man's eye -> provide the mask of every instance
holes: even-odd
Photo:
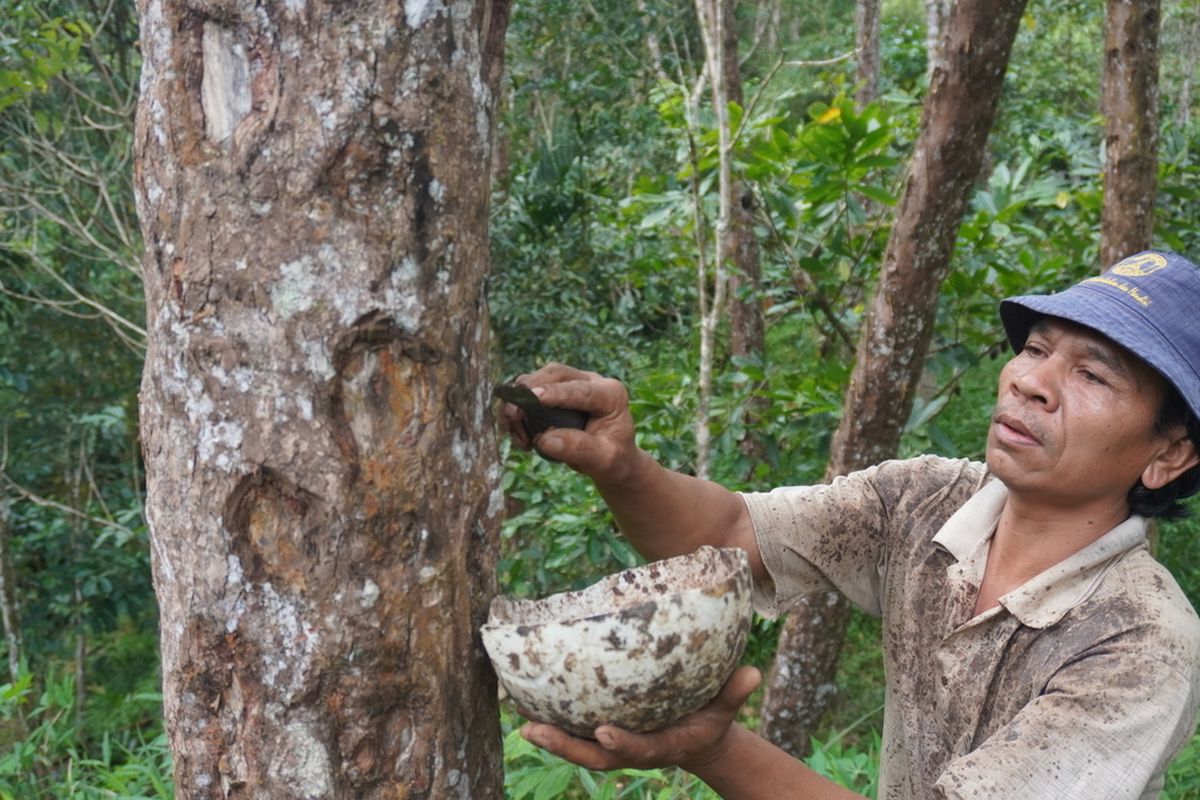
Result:
[[[1082,374],[1085,380],[1096,385],[1106,386],[1107,382],[1103,377],[1089,370],[1083,370]]]

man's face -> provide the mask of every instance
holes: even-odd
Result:
[[[1127,351],[1094,331],[1060,319],[1046,318],[1034,325],[1023,350],[1009,361],[1000,373],[997,403],[988,437],[987,464],[1011,491],[1033,491],[1042,502],[1076,508],[1088,505],[1121,503],[1166,442],[1156,434],[1154,422],[1165,393],[1163,378]]]

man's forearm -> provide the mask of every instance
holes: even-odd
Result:
[[[863,796],[841,786],[822,776],[784,751],[740,725],[735,725],[729,729],[726,746],[717,757],[703,764],[681,765],[701,779],[725,800],[860,800]]]
[[[762,577],[762,565],[748,512],[741,497],[716,483],[664,469],[647,452],[639,450],[635,461],[620,481],[609,483],[597,482],[597,487],[625,536],[637,550],[649,559],[659,559],[692,552],[703,545],[722,547],[740,547],[748,551],[755,577]]]

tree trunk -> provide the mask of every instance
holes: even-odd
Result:
[[[729,351],[733,357],[762,357],[765,344],[765,324],[761,296],[761,262],[759,246],[755,233],[754,198],[750,187],[731,173],[730,188],[730,223],[722,244],[721,258],[729,267],[730,324]],[[736,18],[737,0],[721,0],[721,12],[724,16],[722,58],[721,64],[727,101],[744,108],[744,94],[741,76]],[[753,434],[755,421],[767,413],[766,398],[756,393],[750,399],[744,418],[747,434],[739,444],[741,451],[753,462],[762,457],[763,447],[761,439]]]
[[[1100,267],[1108,267],[1127,255],[1150,247],[1157,190],[1157,148],[1159,115],[1158,86],[1160,7],[1158,0],[1110,0],[1107,4],[1102,102],[1106,121],[1106,155],[1101,226]]]
[[[20,676],[21,650],[21,633],[12,562],[11,541],[10,510],[9,501],[0,494],[0,620],[2,620],[10,679],[14,684]]]
[[[488,181],[493,104],[508,9],[506,1],[266,0],[251,4],[193,0],[140,0],[143,73],[136,134],[136,190],[143,235],[148,347],[140,400],[155,589],[161,610],[164,708],[180,798],[498,798],[502,789],[496,685],[476,633],[492,594],[502,496],[490,398],[484,284],[487,268]]]
[[[987,137],[994,121],[1009,55],[1026,0],[958,0],[948,20],[943,64],[934,73],[906,183],[875,290],[863,325],[841,420],[832,442],[827,478],[870,466],[895,455],[930,343],[940,286],[946,276],[959,224],[982,163]],[[847,616],[841,596],[830,594],[810,599],[802,613],[792,613],[784,627],[763,705],[765,735],[798,754],[806,752],[809,731],[799,731],[784,712],[805,709],[804,719],[816,719],[827,706]],[[823,649],[833,660],[807,658],[802,646],[817,635],[840,644]]]
[[[1179,24],[1181,30],[1177,40],[1179,65],[1179,80],[1176,99],[1176,122],[1182,128],[1188,124],[1191,114],[1193,81],[1200,58],[1200,5],[1189,5],[1178,10],[1178,14],[1182,17]]]
[[[87,638],[82,576],[77,569],[72,572],[75,641],[73,666],[74,690],[74,721],[76,726],[82,729],[86,699],[86,672]],[[83,510],[86,506],[82,489],[84,466],[88,454],[83,433],[79,436],[78,460],[72,471],[69,467],[64,482],[69,488],[73,507]],[[81,544],[83,517],[71,516],[70,523],[69,547],[72,563],[78,565],[83,563],[83,552]]]
[[[700,325],[700,342],[697,414],[695,430],[696,446],[695,475],[701,478],[708,478],[711,456],[709,421],[717,328],[723,314],[728,278],[726,254],[730,252],[730,236],[733,210],[732,133],[728,108],[729,98],[726,85],[725,27],[732,14],[727,17],[725,6],[732,0],[696,0],[695,5],[704,45],[706,69],[710,84],[714,118],[718,135],[718,217],[715,234],[716,254],[711,282],[712,287],[711,298],[706,291],[709,277],[701,238],[701,250],[698,254],[698,289]],[[697,197],[697,221],[704,217]]]
[[[654,26],[654,20],[644,0],[636,0],[636,6],[641,16],[644,33],[643,37],[650,60],[652,70],[658,80],[662,83],[669,83],[670,79],[664,68],[661,47]]]
[[[880,0],[856,0],[856,61],[857,65],[856,76],[857,89],[855,97],[857,106],[861,109],[878,98],[878,88],[880,69],[880,39],[881,35],[880,18]]]
[[[926,24],[927,74],[931,81],[935,71],[939,67],[944,67],[943,60],[943,48],[948,21],[956,0],[925,0]]]

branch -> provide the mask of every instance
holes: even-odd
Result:
[[[38,506],[57,510],[69,515],[101,526],[118,530],[133,538],[138,536],[137,532],[115,521],[97,517],[80,510],[51,499],[41,496],[17,483],[4,471],[0,470],[0,480],[17,494]]]
[[[783,63],[789,66],[808,67],[814,67],[829,66],[854,57],[858,52],[857,48],[829,59],[817,60],[807,60],[785,61]]]

